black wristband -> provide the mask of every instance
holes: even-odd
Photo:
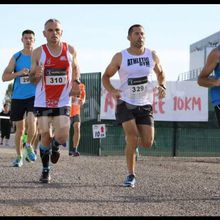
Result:
[[[162,84],[158,85],[161,87],[165,90],[166,90],[166,87]]]
[[[81,82],[79,79],[75,79],[74,82],[76,82],[78,84],[82,83]]]

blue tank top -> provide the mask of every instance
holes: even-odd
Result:
[[[211,99],[212,104],[215,106],[220,104],[220,86],[215,86],[217,87],[211,87],[210,91]],[[220,78],[220,63],[218,63],[214,70],[214,77],[216,78]],[[219,44],[217,48],[220,50],[220,46]]]
[[[32,82],[31,84],[30,82],[28,74],[27,76],[19,76],[14,79],[13,90],[12,95],[12,99],[25,99],[36,96],[35,95],[36,85],[35,86]],[[31,56],[29,55],[25,55],[19,51],[20,52],[15,53],[13,56],[16,62],[15,63],[15,70],[13,71],[17,72],[23,69],[23,68],[27,68],[30,69],[31,65]]]

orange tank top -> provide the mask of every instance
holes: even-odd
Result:
[[[72,97],[72,100],[70,112],[70,117],[73,117],[78,114],[79,116],[80,114],[80,109],[81,105],[77,103],[79,103],[79,100],[85,100],[86,94],[85,90],[85,86],[82,82],[79,86],[80,88],[80,96],[78,97]]]

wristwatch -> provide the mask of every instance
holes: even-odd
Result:
[[[166,90],[166,87],[162,84],[158,85],[161,87],[165,90]]]
[[[81,82],[79,79],[75,79],[74,82],[76,82],[78,84],[82,83]]]

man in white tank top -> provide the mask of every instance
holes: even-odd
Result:
[[[50,183],[50,173],[49,158],[52,163],[57,163],[60,156],[60,151],[59,146],[61,145],[65,146],[69,134],[70,122],[69,115],[71,102],[70,95],[79,95],[80,92],[79,87],[80,82],[79,80],[80,74],[76,54],[76,50],[73,46],[61,41],[62,29],[60,22],[55,19],[49,19],[45,24],[43,33],[48,42],[34,50],[32,56],[32,66],[30,74],[30,80],[37,85],[36,88],[35,101],[34,105],[35,111],[38,121],[39,132],[41,136],[40,153],[43,168],[40,180],[42,183]],[[53,132],[51,132],[51,124],[52,128]]]
[[[158,93],[159,99],[164,98],[166,93],[165,80],[165,76],[160,63],[159,58],[155,52],[144,47],[145,39],[145,35],[143,26],[136,24],[130,27],[128,31],[128,36],[127,38],[130,42],[130,47],[122,51],[115,54],[106,69],[102,77],[102,82],[107,91],[110,92],[117,101],[116,111],[115,116],[118,123],[122,125],[125,135],[126,145],[125,150],[128,173],[124,182],[124,186],[129,187],[134,187],[136,182],[135,168],[136,162],[136,149],[138,145],[149,149],[152,145],[154,140],[154,122],[152,105],[153,99],[153,95],[152,74],[155,74],[158,82]],[[120,80],[120,85],[119,89],[114,88],[109,79],[114,76],[118,72]]]

